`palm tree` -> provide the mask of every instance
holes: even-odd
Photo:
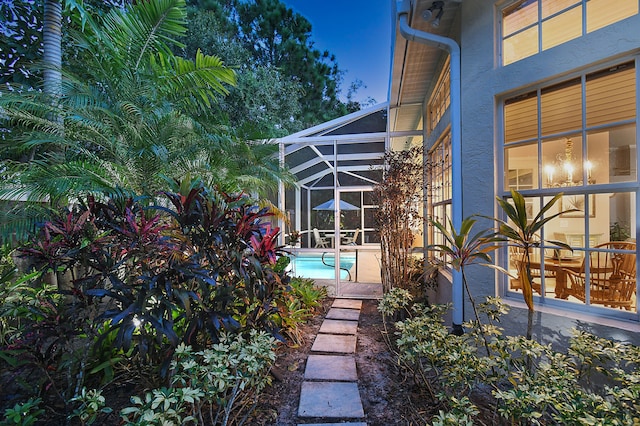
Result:
[[[43,55],[43,61],[45,65],[44,74],[44,91],[54,96],[59,93],[61,84],[62,52],[61,42],[62,40],[62,5],[60,0],[45,0],[44,5],[43,36],[43,44],[44,48]]]
[[[83,31],[73,31],[68,35],[77,49],[63,73],[59,107],[52,106],[41,93],[7,94],[0,97],[0,108],[12,129],[11,148],[26,151],[37,148],[39,153],[29,164],[9,161],[4,162],[4,184],[0,195],[61,203],[87,193],[110,194],[123,187],[141,194],[152,195],[163,187],[166,178],[180,179],[186,174],[208,171],[210,185],[254,192],[253,184],[259,179],[262,183],[258,190],[274,185],[278,178],[287,175],[280,169],[272,147],[239,140],[224,126],[215,125],[212,111],[217,99],[227,94],[227,87],[235,83],[235,73],[216,57],[197,52],[193,61],[174,55],[170,49],[186,31],[186,8],[184,0],[155,0],[136,3],[123,10],[113,9],[96,23],[86,16],[88,23]],[[15,231],[19,221],[3,223],[2,235]],[[62,121],[50,118],[56,114],[62,117]]]

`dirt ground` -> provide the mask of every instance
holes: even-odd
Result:
[[[377,310],[377,301],[365,300],[360,315],[357,341],[356,360],[359,382],[359,388],[365,414],[365,421],[369,426],[412,425],[424,425],[433,412],[433,408],[409,379],[405,379],[398,369],[394,355],[389,350],[383,339],[382,332],[383,328],[381,315]],[[304,343],[296,348],[280,348],[274,372],[276,378],[271,386],[260,396],[260,404],[250,424],[257,425],[295,426],[301,423],[309,423],[309,419],[298,419],[297,410],[306,361],[312,345],[323,319],[334,299],[328,299],[324,305],[323,311],[303,327]]]

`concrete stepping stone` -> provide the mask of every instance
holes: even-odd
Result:
[[[362,306],[362,300],[348,299],[335,299],[332,305],[333,308],[340,308],[355,309],[360,310]]]
[[[360,313],[360,310],[337,308],[331,308],[328,312],[325,318],[328,319],[334,319],[345,320],[358,321]]]
[[[357,321],[337,320],[329,319],[325,319],[322,324],[319,331],[320,333],[333,334],[356,334],[357,332],[358,325]]]
[[[314,380],[349,381],[358,381],[355,358],[352,356],[330,355],[314,355],[312,354],[308,356],[304,376],[305,379]]]
[[[304,424],[299,424],[296,426],[367,426],[367,423],[361,422],[349,422],[345,423],[324,423]]]
[[[303,382],[302,384],[298,414],[299,417],[347,418],[360,418],[364,417],[364,412],[358,388],[357,383],[353,382]]]
[[[356,336],[352,335],[318,334],[312,346],[311,351],[318,352],[343,353],[348,354],[355,353],[356,347]]]

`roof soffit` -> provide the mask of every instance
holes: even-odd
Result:
[[[390,104],[391,108],[413,105],[421,105],[437,80],[439,68],[447,56],[446,52],[436,47],[413,41],[408,41],[400,34],[396,23],[396,28],[391,77]],[[460,3],[454,1],[445,1],[444,11],[439,27],[435,28],[430,23],[423,20],[421,13],[432,5],[433,0],[417,0],[413,2],[413,7],[409,22],[410,26],[417,30],[452,38],[458,27]],[[402,111],[392,114],[394,123],[390,131],[399,130],[408,130],[419,123],[420,117],[415,116],[419,108],[412,108],[405,115]]]

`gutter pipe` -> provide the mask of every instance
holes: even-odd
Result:
[[[411,0],[398,0],[396,6],[400,33],[406,40],[426,44],[447,51],[450,55],[450,105],[452,152],[452,221],[454,229],[460,230],[462,221],[462,181],[461,158],[461,62],[460,47],[453,39],[414,29],[409,26],[409,15],[411,11]],[[462,324],[464,319],[464,302],[462,277],[461,272],[453,269],[452,298],[453,309],[452,316],[452,330],[454,334],[463,334]]]

